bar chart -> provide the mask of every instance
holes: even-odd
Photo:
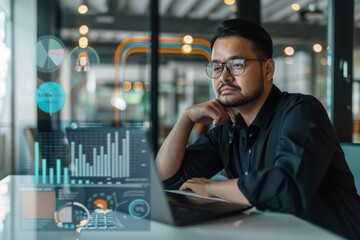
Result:
[[[93,129],[87,129],[83,130],[69,131],[68,136],[69,144],[69,161],[65,161],[61,159],[52,160],[51,166],[49,166],[48,159],[40,157],[40,150],[42,146],[39,142],[35,142],[34,149],[34,175],[36,184],[86,184],[112,182],[120,182],[125,179],[128,183],[132,179],[143,181],[148,180],[148,170],[147,168],[149,160],[148,145],[145,132],[135,130]]]

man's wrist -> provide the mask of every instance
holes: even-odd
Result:
[[[220,184],[221,181],[219,181],[211,180],[211,182],[207,184],[205,184],[205,191],[212,197],[218,197],[219,194],[218,193],[217,188],[222,186],[220,186],[221,182]]]
[[[186,124],[193,125],[191,126],[195,125],[195,122],[190,119],[188,115],[187,111],[184,111],[182,115],[181,116],[180,121]]]

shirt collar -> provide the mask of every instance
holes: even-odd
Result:
[[[272,116],[273,115],[278,104],[281,98],[283,93],[273,84],[271,91],[267,99],[261,108],[251,125],[256,126],[260,128],[264,128],[269,120]],[[237,120],[236,124],[238,127],[247,129],[248,128],[240,112],[237,116]]]
[[[271,119],[280,100],[283,94],[280,90],[279,88],[278,88],[273,84],[271,91],[267,99],[261,108],[255,119],[251,125],[254,125],[263,128],[267,125],[267,122]]]

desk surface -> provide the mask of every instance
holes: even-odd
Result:
[[[78,234],[75,230],[67,231],[61,229],[49,231],[46,229],[39,230],[35,229],[24,228],[22,219],[30,215],[24,213],[24,209],[40,209],[40,211],[32,211],[42,215],[40,206],[33,206],[29,202],[21,201],[21,194],[20,190],[23,186],[21,180],[27,176],[10,176],[0,181],[0,240],[11,240],[24,239],[28,240],[55,239],[142,239],[204,239],[208,240],[213,239],[288,239],[341,239],[329,232],[289,214],[285,214],[255,211],[251,211],[246,214],[241,214],[201,224],[185,227],[176,227],[152,221],[144,220],[139,221],[147,221],[149,228],[141,231],[128,231],[120,230],[108,231],[102,230],[82,231]]]

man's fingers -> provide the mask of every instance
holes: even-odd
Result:
[[[214,125],[218,125],[226,123],[229,119],[229,116],[226,110],[221,103],[217,100],[215,100],[213,105],[210,105],[213,111],[211,112],[215,115],[210,116],[213,118],[213,123]]]
[[[225,114],[229,117],[225,120],[228,120],[230,118],[233,123],[235,123],[237,120],[237,113],[236,115],[232,108],[224,106],[221,102],[220,100],[216,99],[217,105],[218,103],[220,107],[223,111],[223,114]]]
[[[236,116],[232,109],[224,106],[218,99],[214,99],[207,102],[202,103],[189,108],[187,111],[188,111],[188,119],[195,123],[197,122],[203,124],[214,124],[215,126],[220,125],[226,123],[230,118],[232,122],[236,122]]]
[[[180,187],[179,190],[183,190],[181,191],[189,189],[186,184],[187,183],[183,183]]]
[[[194,186],[193,184],[197,183],[194,181],[196,180],[189,179],[180,186],[179,190],[192,190],[193,185]]]

